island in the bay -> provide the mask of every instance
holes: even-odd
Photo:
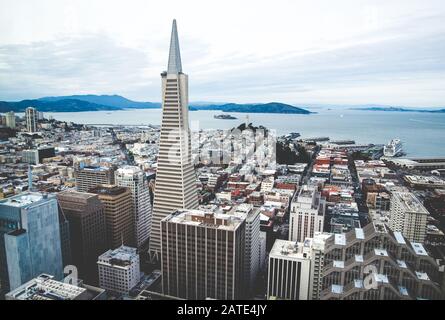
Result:
[[[422,109],[408,108],[402,107],[382,106],[365,106],[367,107],[362,107],[350,108],[351,110],[368,111],[374,111],[395,112],[414,112],[433,113],[445,113],[445,108],[439,109]]]
[[[215,120],[216,119],[227,120],[234,120],[238,118],[231,115],[225,114],[220,114],[218,115],[214,115]]]

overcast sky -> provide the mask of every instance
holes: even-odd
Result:
[[[160,101],[160,73],[166,69],[172,18],[177,19],[183,69],[189,76],[190,101],[259,102],[279,101],[294,104],[317,103],[324,104],[377,104],[434,107],[445,106],[445,8],[443,0],[324,0],[215,1],[85,0],[0,0],[0,100],[17,100],[53,95],[84,94],[119,94],[138,101]]]

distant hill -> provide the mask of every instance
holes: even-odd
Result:
[[[387,107],[375,106],[373,107],[365,107],[351,108],[351,110],[368,111],[375,111],[396,112],[413,112],[432,113],[445,113],[445,109],[434,109],[430,110],[424,109],[415,109],[400,107]]]
[[[63,100],[68,99],[72,99],[84,101],[100,105],[122,108],[126,109],[133,108],[143,109],[148,108],[161,108],[161,103],[145,102],[141,102],[133,101],[121,96],[117,95],[73,95],[71,96],[45,97],[37,100],[43,101],[47,101],[51,102]]]
[[[313,113],[308,110],[286,104],[275,102],[260,104],[241,104],[231,103],[219,105],[204,105],[198,106],[194,105],[190,106],[190,111],[205,110],[217,110],[225,112],[255,113],[264,113],[299,114],[309,114]]]
[[[32,106],[43,112],[69,112],[92,111],[110,111],[128,109],[147,109],[160,108],[162,103],[152,102],[137,102],[118,95],[73,95],[69,96],[43,97],[43,98],[13,102],[0,101],[0,112],[14,111],[17,112],[24,112],[26,108]],[[197,102],[190,104],[190,110],[217,110],[225,112],[265,113],[306,114],[313,113],[307,110],[286,104],[275,102],[260,104],[212,103]]]
[[[47,97],[30,100],[25,100],[17,102],[12,102],[0,101],[0,112],[14,111],[17,112],[24,112],[26,108],[32,106],[43,112],[70,112],[93,111],[110,111],[136,108],[140,109],[153,108],[161,108],[161,103],[143,102],[136,102],[117,95],[73,95],[69,96]]]
[[[66,96],[45,97],[37,99],[25,100],[14,102],[0,101],[0,112],[4,113],[9,111],[24,112],[26,108],[32,106],[43,112],[70,112],[93,111],[111,111],[129,109],[150,109],[161,108],[161,103],[157,102],[142,102],[134,101],[118,95],[72,95]],[[277,102],[244,104],[230,103],[208,102],[197,101],[190,103],[189,109],[192,111],[205,110],[216,110],[224,112],[255,113],[305,114],[315,113],[305,109],[287,104]],[[349,110],[372,111],[399,112],[415,112],[438,113],[445,113],[445,109],[419,109],[379,105],[359,105]]]
[[[0,112],[6,112],[10,111],[19,112],[24,112],[27,107],[34,107],[43,112],[71,112],[90,111],[113,110],[120,110],[121,108],[110,106],[101,105],[85,101],[74,99],[64,99],[60,100],[54,101],[30,100],[25,100],[18,102],[8,102],[0,101]]]

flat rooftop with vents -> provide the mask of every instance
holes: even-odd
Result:
[[[409,192],[393,192],[392,195],[394,198],[398,200],[398,201],[406,212],[414,212],[426,214],[430,214],[429,213],[422,204],[416,196]]]
[[[116,267],[121,267],[125,268],[138,260],[137,250],[138,249],[126,246],[122,246],[113,250],[109,250],[103,254],[98,258],[98,264],[106,265]]]
[[[170,223],[174,223],[207,227],[212,228],[232,231],[237,229],[241,224],[244,220],[237,217],[233,215],[221,214],[223,213],[208,212],[200,210],[178,210],[162,220]]]
[[[86,300],[98,300],[104,298],[104,290],[99,288],[80,285],[79,286],[55,280],[53,276],[46,274],[42,274],[37,277],[29,281],[5,295],[6,300]]]
[[[45,193],[33,192],[25,192],[18,195],[11,197],[8,198],[0,202],[0,206],[6,206],[22,208],[28,207],[28,206],[37,204],[37,203],[45,201],[49,198],[54,198],[54,195],[49,195]]]
[[[100,195],[104,195],[113,196],[119,195],[129,190],[125,187],[118,186],[114,185],[100,185],[98,186],[93,188],[88,191],[92,193]]]

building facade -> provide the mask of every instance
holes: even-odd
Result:
[[[29,107],[25,109],[26,128],[29,133],[32,133],[37,132],[38,115],[38,111],[34,108],[33,107]]]
[[[152,223],[152,209],[150,199],[150,195],[147,181],[146,180],[144,172],[138,167],[134,166],[126,166],[115,171],[115,179],[117,186],[126,187],[130,189],[133,201],[134,223],[134,229],[136,241],[136,246],[140,248],[146,245],[151,233]]]
[[[244,269],[245,274],[244,276],[246,288],[246,293],[253,290],[255,286],[258,274],[261,269],[264,265],[265,253],[265,238],[262,238],[260,234],[260,211],[258,208],[254,208],[252,204],[242,204],[235,206],[232,211],[228,213],[245,221],[245,235],[244,264],[245,262]]]
[[[14,289],[42,273],[50,273],[60,280],[63,275],[62,254],[59,223],[57,201],[54,196],[38,193],[26,192],[6,199],[0,202],[0,295]]]
[[[191,209],[198,209],[198,194],[196,184],[196,176],[191,157],[191,141],[188,114],[188,76],[182,72],[182,68],[176,23],[174,19],[172,29],[168,66],[167,71],[162,73],[162,120],[158,155],[153,208],[153,218],[152,233],[150,243],[150,251],[156,254],[160,253],[161,244],[160,221],[176,210],[184,208]]]
[[[209,298],[227,300],[239,299],[244,296],[245,288],[244,270],[245,230],[245,221],[234,216],[198,210],[178,210],[161,221],[162,249],[161,267],[162,271],[163,293],[170,296],[196,300]]]
[[[439,299],[444,296],[438,284],[441,277],[438,266],[434,258],[430,257],[422,244],[408,241],[400,232],[394,232],[382,224],[370,223],[363,228],[357,228],[345,234],[336,234],[327,240],[324,251],[323,284],[320,299],[325,300],[380,300]]]
[[[87,166],[83,166],[75,170],[76,186],[77,191],[82,192],[89,192],[89,190],[96,187],[100,185],[111,185],[115,183],[114,176],[114,172],[113,168]]]
[[[126,187],[121,187],[113,185],[101,185],[90,190],[91,193],[97,194],[99,199],[104,206],[104,211],[107,229],[108,248],[115,249],[123,244],[128,245],[135,245],[136,241],[134,229],[135,227],[134,218],[133,200],[131,190]]]
[[[392,230],[400,232],[408,239],[411,241],[419,242],[423,243],[425,239],[427,230],[427,220],[429,213],[414,194],[407,192],[393,192],[391,196],[390,215],[389,225]]]
[[[46,146],[30,150],[23,150],[21,153],[22,158],[22,162],[23,162],[36,165],[42,163],[43,159],[48,158],[54,157],[55,155],[55,147]]]
[[[122,246],[114,250],[110,250],[99,256],[97,263],[99,274],[99,286],[104,289],[110,291],[123,294],[128,294],[132,288],[133,288],[137,285],[141,278],[140,269],[140,263],[139,256],[136,248]]]
[[[323,232],[324,221],[325,217],[326,203],[325,199],[317,189],[311,188],[304,186],[295,195],[291,203],[289,229],[289,240],[292,241],[302,242],[307,238],[312,238],[316,232]]]
[[[268,283],[267,286],[267,299],[273,299],[296,300],[308,300],[310,297],[311,252],[310,243],[306,242],[302,243],[291,241],[277,239],[269,255]]]
[[[15,129],[16,127],[16,120],[15,113],[12,111],[10,111],[5,114],[6,119],[6,125],[8,128]]]
[[[269,261],[267,291],[267,299],[273,299],[296,300],[317,300],[322,288],[322,276],[324,260],[324,250],[326,241],[333,235],[326,233],[316,233],[313,238],[308,238],[303,242],[296,242],[277,239],[269,255]]]
[[[69,222],[69,228],[72,264],[77,267],[79,276],[90,284],[97,284],[97,257],[107,249],[106,221],[104,211],[104,207],[96,194],[71,191],[64,191],[57,194],[60,207],[64,215]]]

